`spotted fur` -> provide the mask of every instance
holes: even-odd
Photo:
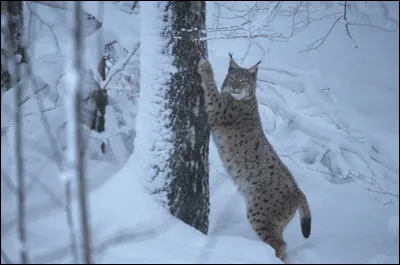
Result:
[[[279,157],[265,136],[261,125],[256,96],[256,85],[258,66],[260,62],[248,69],[238,66],[230,54],[230,62],[228,72],[222,86],[221,93],[217,90],[211,65],[208,60],[202,59],[198,65],[198,72],[201,76],[209,122],[214,140],[224,165],[234,182],[245,199],[247,206],[247,217],[252,227],[261,239],[275,249],[276,256],[283,260],[285,256],[286,244],[283,238],[283,230],[295,214],[296,210],[300,209],[302,233],[304,237],[308,238],[311,230],[311,213],[305,196],[298,186],[292,174]]]

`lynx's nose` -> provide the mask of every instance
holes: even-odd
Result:
[[[232,82],[231,85],[233,89],[234,90],[238,90],[240,88],[241,84],[242,83],[235,81],[237,82]]]

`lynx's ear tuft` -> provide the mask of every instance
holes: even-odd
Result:
[[[252,74],[254,78],[257,78],[258,68],[258,66],[261,62],[261,60],[258,62],[253,66],[248,69],[248,71]]]
[[[236,62],[235,62],[231,53],[229,53],[230,58],[229,67],[230,68],[239,68],[239,67]]]

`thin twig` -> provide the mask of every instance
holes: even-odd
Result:
[[[257,81],[268,83],[274,85],[278,85],[274,82],[262,79],[257,79]]]
[[[4,182],[4,183],[10,190],[14,195],[17,195],[17,190],[18,192],[17,188],[12,182],[8,174],[2,169],[1,172],[1,177]]]
[[[55,42],[56,46],[58,52],[61,53],[61,50],[59,42],[57,37],[55,33],[52,25],[50,25],[43,20],[37,13],[32,10],[31,5],[28,1],[28,5],[27,6],[31,14],[37,18],[43,25],[47,26],[51,33]],[[40,2],[39,0],[38,2]]]
[[[50,7],[59,9],[63,10],[67,10],[67,6],[64,5],[65,3],[61,1],[31,1],[33,2],[44,5]]]
[[[389,195],[394,197],[399,198],[399,195],[398,194],[394,194],[386,191],[379,191],[373,190],[369,188],[366,188],[366,190],[376,193],[384,194]]]
[[[383,31],[388,32],[394,33],[399,31],[397,30],[393,30],[387,29],[377,26],[368,24],[358,23],[348,23],[349,26],[354,26],[369,27]]]
[[[116,74],[120,72],[125,68],[129,61],[140,47],[140,43],[137,43],[130,53],[128,53],[127,57],[123,59],[122,63],[122,67],[121,68],[118,62],[113,66],[114,67],[107,72],[110,73],[112,73],[111,74],[107,76],[106,80],[100,85],[101,89],[106,89],[108,85]],[[114,68],[115,67],[120,67],[120,69],[117,69],[113,70]]]
[[[296,15],[298,12],[303,3],[303,1],[301,1],[297,6],[294,11],[292,17],[292,30],[290,36],[291,37],[293,37],[295,30],[295,19]]]
[[[319,39],[312,44],[306,49],[299,52],[302,53],[308,51],[314,50],[320,47],[325,41],[332,31],[335,26],[339,21],[339,20],[343,18],[343,16],[339,16],[332,25],[328,32],[325,35],[325,36]],[[318,42],[319,41],[320,41],[318,45],[314,46],[314,44]]]
[[[347,1],[345,1],[344,6],[344,14],[343,19],[344,17],[346,31],[349,37],[353,43],[355,47],[355,48],[359,48],[358,47],[349,31],[347,17]]]

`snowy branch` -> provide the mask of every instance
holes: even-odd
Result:
[[[100,85],[101,89],[106,89],[108,85],[114,76],[118,73],[124,70],[124,69],[130,60],[140,47],[140,41],[133,46],[133,47],[128,53],[126,57],[122,59],[113,65],[113,66],[108,72],[106,80],[101,83]]]

